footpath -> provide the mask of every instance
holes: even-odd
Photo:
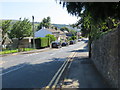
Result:
[[[64,84],[63,82],[62,88],[108,88],[108,86],[103,78],[97,70],[92,61],[92,59],[91,61],[88,57],[88,52],[87,47],[85,44],[83,47],[75,51],[76,52],[77,52],[75,57],[74,60],[73,60],[69,70],[67,74],[65,79],[64,80]]]

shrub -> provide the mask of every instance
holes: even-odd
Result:
[[[50,41],[50,44],[51,42],[56,40],[55,36],[50,34],[47,34],[46,37],[48,37]]]
[[[42,48],[47,47],[50,45],[50,41],[49,37],[40,37],[35,39],[36,48],[38,49]]]

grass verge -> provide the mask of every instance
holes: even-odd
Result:
[[[11,50],[5,50],[0,52],[0,55],[13,53],[19,52],[28,51],[35,50],[32,48],[21,48],[18,50],[19,49]]]

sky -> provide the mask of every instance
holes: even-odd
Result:
[[[31,22],[32,20],[32,16],[34,16],[35,22],[41,22],[43,18],[45,18],[49,16],[51,17],[51,23],[54,24],[72,24],[77,22],[78,20],[79,19],[75,16],[73,16],[69,14],[68,13],[65,7],[64,9],[61,4],[60,6],[59,2],[57,2],[57,4],[55,0],[9,0],[9,3],[8,0],[1,0],[0,2],[1,16],[0,14],[2,20],[3,19],[11,19],[18,20],[20,18],[25,19],[23,18],[28,18]]]

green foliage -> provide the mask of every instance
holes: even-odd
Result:
[[[55,36],[50,34],[47,34],[46,37],[48,37],[50,40],[50,44],[51,42],[56,40]]]
[[[63,24],[51,24],[54,26],[60,29],[60,28],[65,27],[69,27],[69,25]]]
[[[51,25],[51,18],[49,17],[45,18],[44,17],[42,21],[38,26],[38,30],[42,28],[42,27],[49,28]]]
[[[72,36],[71,39],[74,40],[76,39],[76,36]]]
[[[51,42],[56,40],[57,39],[53,36],[55,35],[47,34],[46,37],[40,37],[35,39],[36,47],[36,48],[40,49],[38,48],[42,48],[50,46],[50,44]]]
[[[62,31],[67,31],[68,33],[74,35],[72,36],[76,35],[76,31],[72,29],[70,29],[66,27],[63,27],[59,29]]]
[[[30,21],[28,19],[24,19],[22,22],[21,20],[16,22],[13,26],[10,33],[10,37],[13,38],[18,38],[19,40],[23,39],[23,38],[31,35],[32,30]]]
[[[91,15],[91,16],[94,20],[95,21],[97,22],[99,19],[105,20],[105,18],[110,17],[112,17],[120,19],[120,13],[117,12],[120,12],[120,7],[119,2],[90,2],[92,3],[84,2],[64,2],[63,0],[63,7],[66,7],[68,12],[69,13],[76,16],[81,16],[84,9],[84,13],[85,11],[86,13]]]
[[[75,36],[77,32],[74,30],[70,29],[69,32],[70,34],[71,32],[72,36]]]
[[[68,31],[69,33],[69,28],[65,27],[60,28],[61,31]]]
[[[6,21],[2,21],[1,25],[2,23],[2,37],[3,41],[2,39],[2,46],[4,43],[6,38],[6,34],[8,34],[10,29],[11,23],[10,25],[11,21],[12,20],[4,20]]]
[[[0,55],[7,54],[14,53],[18,52],[18,49],[14,49],[16,50],[5,50],[0,52]],[[21,51],[28,51],[35,50],[33,48],[20,48]]]
[[[47,47],[48,45],[48,38],[44,37],[42,38],[41,39],[41,47]]]
[[[72,26],[74,27],[78,27],[81,23],[82,30],[81,28],[82,36],[89,36],[93,39],[99,36],[100,36],[106,32],[112,30],[110,29],[114,28],[118,26],[118,23],[120,19],[120,13],[117,12],[120,12],[120,7],[119,2],[100,2],[102,3],[94,2],[89,3],[85,2],[64,2],[63,0],[62,5],[63,3],[63,7],[66,7],[68,12],[69,13],[78,17],[82,17],[81,18],[75,25]]]
[[[37,42],[36,45],[38,48],[42,48],[47,47],[50,45],[49,40],[49,38],[47,37],[38,37],[40,38],[36,38]]]
[[[4,36],[5,32],[6,34],[7,32],[10,28],[10,26],[11,20],[4,20],[6,21],[2,21],[2,31],[3,29],[2,33]]]

